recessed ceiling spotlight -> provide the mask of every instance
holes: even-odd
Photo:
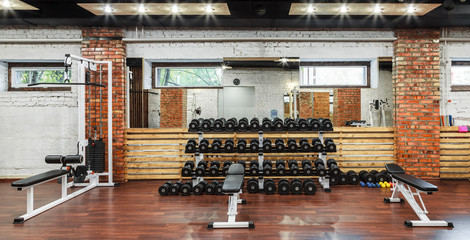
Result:
[[[174,4],[171,9],[171,12],[174,13],[178,13],[179,11],[179,9],[177,5],[175,4]]]
[[[146,11],[144,4],[139,4],[138,11],[140,13],[145,13]]]
[[[380,14],[382,12],[383,8],[382,9],[378,3],[376,6],[375,4],[374,10],[373,10],[375,14]]]
[[[311,5],[310,4],[307,8],[307,13],[313,13],[315,10],[315,8]]]
[[[11,6],[10,1],[8,0],[4,0],[3,3],[3,7],[8,8]]]
[[[342,5],[340,9],[341,14],[342,13],[346,13],[348,11],[348,7],[347,9],[346,5]]]
[[[280,59],[282,63],[287,63],[288,59],[287,61],[287,58],[282,58]]]
[[[212,7],[210,4],[208,4],[205,9],[206,13],[212,13],[214,9]]]
[[[110,5],[108,4],[106,4],[104,8],[104,12],[110,14],[108,13],[112,13],[113,10],[112,9]]]
[[[408,7],[407,12],[407,13],[411,14],[415,12],[416,9],[415,8],[411,3]]]

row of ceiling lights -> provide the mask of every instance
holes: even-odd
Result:
[[[113,9],[110,4],[106,4],[103,9],[104,12],[108,14],[112,14],[113,10]],[[142,14],[145,14],[147,10],[144,4],[139,4],[137,8],[138,12]],[[171,8],[171,12],[176,14],[177,13],[181,10],[180,9],[177,4],[173,4]],[[205,8],[205,12],[209,14],[213,12],[214,10],[214,9],[211,4],[207,4]]]
[[[379,5],[381,4],[376,4],[374,8],[373,9],[373,13],[378,14],[379,14],[385,9]],[[311,5],[309,5],[306,10],[308,14],[314,14],[317,9]],[[407,9],[407,13],[413,14],[416,10],[415,6],[412,4],[410,4]],[[339,8],[339,12],[345,14],[343,13],[347,13],[349,10],[350,9],[346,6],[348,5],[343,5]]]

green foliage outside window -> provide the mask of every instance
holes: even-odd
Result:
[[[15,80],[16,84],[20,84],[41,83],[63,83],[65,78],[65,71],[63,70],[23,70],[19,69],[15,71]]]
[[[157,82],[157,86],[221,86],[222,78],[222,68],[157,68],[156,70]]]

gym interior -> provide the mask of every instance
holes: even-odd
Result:
[[[470,4],[465,0],[450,0],[268,1],[183,1],[0,0],[0,171],[0,239],[392,239],[467,239],[470,232],[470,113]]]

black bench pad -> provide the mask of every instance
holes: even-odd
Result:
[[[242,164],[231,164],[228,171],[228,175],[244,175],[245,171],[245,169],[244,169]]]
[[[438,191],[438,187],[432,184],[420,179],[410,175],[406,174],[392,174],[392,177],[399,181],[403,182],[417,189],[425,192],[429,192]]]
[[[244,177],[243,175],[227,175],[224,181],[224,183],[222,187],[222,192],[227,193],[238,193],[242,187],[243,183]]]
[[[52,170],[47,172],[36,175],[16,181],[11,183],[12,187],[16,187],[21,188],[26,187],[45,181],[61,176],[70,172],[69,170]]]
[[[405,174],[405,170],[398,165],[396,164],[386,164],[386,166],[385,166],[387,171],[391,174]]]

